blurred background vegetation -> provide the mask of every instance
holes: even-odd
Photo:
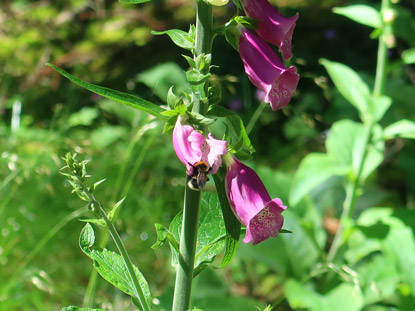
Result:
[[[59,173],[65,151],[76,151],[79,159],[90,159],[89,170],[94,180],[107,179],[96,195],[110,206],[125,196],[117,226],[133,259],[147,278],[154,294],[168,310],[173,278],[168,247],[154,251],[149,248],[156,240],[154,222],[167,225],[181,208],[185,180],[183,168],[173,152],[170,135],[160,135],[164,125],[143,113],[102,98],[72,84],[44,64],[50,62],[89,82],[138,95],[157,104],[164,105],[168,88],[173,84],[179,89],[187,87],[183,72],[186,66],[182,53],[166,36],[152,36],[150,30],[187,29],[194,20],[194,0],[156,0],[137,6],[105,0],[2,0],[0,14],[0,310],[59,310],[63,305],[82,305],[92,267],[90,260],[82,253],[77,244],[80,230],[84,224],[76,219],[89,217],[86,210]],[[371,29],[332,13],[332,7],[361,3],[347,0],[271,0],[285,16],[300,14],[293,38],[293,62],[302,76],[295,96],[287,108],[275,113],[266,105],[261,105],[236,53],[221,36],[215,40],[213,50],[214,78],[222,84],[223,105],[238,112],[248,127],[255,150],[255,162],[247,163],[256,168],[272,196],[288,201],[291,181],[302,158],[310,152],[324,151],[324,142],[331,125],[339,119],[358,119],[357,113],[333,87],[319,61],[322,57],[344,63],[355,69],[368,84],[373,84],[378,40],[370,39]],[[287,279],[311,279],[336,228],[344,192],[338,180],[331,180],[315,190],[309,199],[314,209],[305,204],[287,209],[285,226],[294,232],[291,236],[269,241],[257,247],[242,245],[230,267],[220,270],[209,269],[200,276],[194,298],[196,305],[205,310],[255,310],[253,306],[278,305],[277,310],[303,310],[287,298],[296,285]],[[413,239],[415,198],[414,140],[395,139],[388,141],[384,161],[366,183],[365,194],[359,202],[359,212],[369,206],[388,206],[403,214]],[[414,0],[407,0],[395,5],[398,15],[394,30],[396,45],[390,49],[386,93],[395,101],[382,122],[386,125],[404,118],[415,120],[415,67],[402,62],[401,53],[415,44]],[[366,300],[362,311],[414,310],[415,293],[409,283],[400,278],[403,270],[384,270],[386,262],[374,258],[364,272],[351,276],[352,282],[359,279],[363,291],[371,289],[368,282],[380,276],[378,295]],[[122,293],[98,278],[95,305],[110,310],[133,310],[131,304]],[[236,11],[230,4],[214,10],[216,26],[224,24]],[[323,249],[319,251],[310,238],[310,232],[318,237]],[[378,9],[381,1],[363,1]],[[258,107],[263,110],[257,119],[251,119]]]

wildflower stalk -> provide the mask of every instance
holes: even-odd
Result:
[[[365,126],[364,147],[358,168],[358,172],[355,177],[354,180],[350,181],[346,189],[346,197],[343,206],[343,211],[340,220],[340,225],[336,233],[331,247],[328,253],[327,261],[331,262],[335,260],[340,247],[344,244],[344,229],[346,221],[352,217],[359,194],[359,189],[361,186],[361,177],[373,136],[373,130],[375,123],[372,118]],[[383,30],[382,34],[379,38],[376,72],[374,87],[372,93],[375,98],[382,95],[386,78],[387,52],[387,46],[386,42],[388,34],[390,34],[390,23],[383,24]],[[383,16],[386,10],[390,8],[390,0],[382,0],[381,15]]]
[[[191,189],[186,185],[184,202],[183,219],[179,247],[179,258],[176,273],[176,277],[172,311],[185,311],[190,309],[190,303],[196,245],[201,196],[201,191],[195,191]],[[196,55],[207,54],[211,52],[213,36],[212,27],[212,6],[201,0],[197,0],[196,33],[196,44],[195,49]],[[193,106],[193,111],[205,116],[207,109],[207,103],[199,101]],[[202,86],[196,90],[199,91],[202,98],[205,97],[206,91]]]
[[[144,311],[149,311],[150,309],[144,294],[142,290],[139,282],[134,271],[133,265],[124,245],[115,227],[108,217],[105,211],[102,207],[99,201],[95,198],[93,194],[88,191],[85,187],[83,190],[84,194],[88,197],[90,204],[91,208],[96,211],[99,215],[105,222],[109,232],[120,254],[123,259],[127,269],[129,275],[134,287],[135,295],[140,302],[141,306]]]
[[[63,175],[68,177],[68,181],[74,189],[73,191],[84,201],[88,202],[88,206],[98,217],[104,221],[113,240],[125,264],[128,274],[133,285],[134,295],[139,301],[143,311],[149,311],[151,310],[135,273],[132,262],[120,237],[115,227],[100,203],[93,194],[94,191],[100,182],[96,183],[93,187],[88,187],[86,181],[91,176],[86,173],[86,161],[79,162],[75,159],[76,155],[71,155],[69,152],[64,159],[67,164],[66,168],[71,172],[69,173],[62,173]]]

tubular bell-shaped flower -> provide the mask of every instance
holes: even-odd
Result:
[[[186,165],[188,176],[193,175],[194,165],[199,162],[202,161],[208,164],[209,168],[209,173],[214,174],[216,173],[222,163],[221,156],[227,153],[227,142],[222,140],[217,140],[209,133],[207,137],[204,137],[203,134],[197,131],[191,126],[182,124],[182,117],[178,117],[176,124],[173,131],[172,140],[174,149],[178,157],[183,164]]]
[[[268,44],[255,34],[244,28],[241,28],[241,34],[239,40],[238,49],[244,65],[245,71],[252,83],[257,87],[266,93],[264,101],[270,103],[271,107],[274,111],[280,109],[288,104],[291,99],[292,95],[296,88],[299,80],[299,77],[294,66],[287,69],[277,55]]]
[[[242,242],[257,244],[271,237],[276,237],[280,231],[283,225],[283,217],[281,214],[286,208],[279,198],[271,199],[265,187],[256,172],[242,163],[238,159],[234,158],[231,160],[226,160],[227,168],[227,172],[225,180],[226,191],[230,205],[235,215],[241,223],[246,226],[246,235]]]
[[[274,45],[278,46],[284,60],[291,58],[292,54],[291,49],[291,42],[296,20],[298,19],[298,12],[295,16],[287,18],[280,15],[278,11],[266,0],[240,0],[246,14],[250,17],[260,21],[256,30],[257,34],[264,40]]]

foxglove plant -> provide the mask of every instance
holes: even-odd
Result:
[[[222,241],[226,241],[223,266],[229,263],[235,254],[242,223],[246,228],[245,243],[257,244],[280,233],[284,219],[281,214],[286,208],[278,198],[272,199],[257,174],[227,151],[237,155],[254,151],[242,121],[237,115],[218,105],[220,101],[220,91],[215,83],[210,83],[211,53],[213,38],[213,6],[225,5],[228,0],[197,0],[196,27],[191,26],[188,33],[174,29],[154,34],[168,34],[175,44],[189,51],[193,56],[185,56],[190,68],[185,74],[192,91],[177,96],[171,87],[167,97],[168,109],[131,95],[86,83],[51,64],[53,68],[72,81],[100,95],[149,113],[165,122],[165,132],[172,132],[173,147],[179,160],[186,166],[186,174],[189,181],[186,185],[183,211],[173,220],[174,228],[181,228],[180,233],[157,224],[158,241],[154,247],[159,247],[167,241],[172,249],[173,265],[177,268],[172,311],[186,311],[190,309],[192,281],[194,276],[204,269],[223,249]],[[249,78],[256,87],[265,92],[264,101],[270,103],[272,110],[278,110],[288,104],[300,78],[294,66],[287,68],[264,39],[281,48],[284,59],[291,57],[291,38],[297,16],[285,19],[276,12],[266,0],[256,2],[242,0],[242,4],[247,15],[260,21],[256,30],[258,35],[240,25],[235,27],[229,23],[237,32],[237,48]],[[93,194],[98,183],[92,186],[86,184],[85,162],[79,163],[69,154],[66,159],[70,173],[66,174],[70,179],[70,183],[98,218],[89,221],[109,228],[119,250],[121,256],[93,248],[94,234],[91,226],[85,227],[81,234],[80,245],[84,252],[93,259],[100,274],[133,298],[133,302],[144,311],[151,310],[151,297],[146,281],[137,268],[133,266],[112,222],[121,201],[107,214]],[[201,211],[203,188],[207,180],[207,174],[213,174],[217,193],[216,202],[220,202],[225,230],[221,236],[198,237],[199,216]],[[110,269],[99,269],[114,264],[105,261],[110,259],[115,262],[121,273],[122,279]],[[201,239],[207,243],[197,255],[201,262],[196,261],[197,244],[201,244]],[[209,227],[223,227],[223,223],[216,223]],[[226,169],[222,164],[222,156],[226,163]],[[216,203],[206,209],[214,209]]]

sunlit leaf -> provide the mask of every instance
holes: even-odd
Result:
[[[407,119],[403,119],[403,120],[398,121],[388,126],[384,129],[384,138],[387,139],[392,139],[396,137],[415,139],[415,122]]]
[[[154,104],[139,97],[129,94],[96,85],[85,82],[63,70],[51,64],[46,64],[74,83],[88,90],[104,97],[129,106],[142,111],[146,112],[164,120],[168,119],[167,117],[162,115],[161,112],[165,111],[164,109]]]
[[[303,284],[296,280],[290,279],[285,284],[285,291],[288,302],[293,309],[306,309],[312,311],[330,311],[337,310],[340,305],[342,311],[359,311],[363,306],[363,299],[362,294],[359,288],[348,283],[342,283],[327,293],[323,295],[315,291],[312,287],[307,284]]]
[[[147,87],[151,88],[152,92],[165,102],[167,102],[169,90],[173,85],[177,94],[190,88],[183,70],[180,66],[173,62],[163,62],[165,63],[160,63],[136,75],[135,80],[139,82],[144,83]]]
[[[369,129],[360,123],[349,120],[342,120],[334,123],[326,141],[326,146],[327,152],[332,158],[336,160],[339,166],[349,167],[351,172],[357,177],[365,148],[368,148],[361,176],[364,179],[373,172],[376,167],[381,163],[383,159],[384,141],[382,135],[382,128],[378,125],[374,126],[372,130],[372,139],[369,146],[365,145]]]
[[[80,125],[87,126],[91,125],[94,120],[99,116],[99,111],[97,108],[87,107],[83,107],[81,110],[70,115],[67,124],[72,127]]]
[[[335,86],[340,93],[350,103],[359,111],[361,119],[365,122],[371,121],[370,105],[372,97],[368,87],[356,72],[346,65],[339,63],[330,61],[326,59],[321,59],[320,61],[326,69]]]
[[[347,173],[347,166],[344,166],[335,159],[327,154],[319,153],[310,153],[302,161],[297,171],[292,184],[289,201],[290,201],[290,205],[296,205],[303,197],[320,184],[333,176],[345,174]]]
[[[392,99],[390,97],[382,95],[382,96],[377,97],[373,97],[371,102],[370,105],[371,105],[370,109],[372,113],[373,117],[373,121],[376,122],[380,121],[382,119],[386,112],[388,110],[392,103]]]
[[[415,48],[411,48],[413,49],[408,49],[402,52],[402,57],[403,61],[407,64],[414,64],[415,62]]]
[[[158,35],[167,34],[176,45],[180,47],[191,51],[194,47],[194,41],[189,35],[187,32],[177,29],[169,29],[171,30],[161,31],[152,31],[151,33],[154,35]]]
[[[361,24],[369,26],[375,28],[380,28],[382,25],[380,12],[372,7],[365,5],[352,5],[345,7],[337,7],[333,8],[333,12],[337,14],[342,15],[351,19]]]

